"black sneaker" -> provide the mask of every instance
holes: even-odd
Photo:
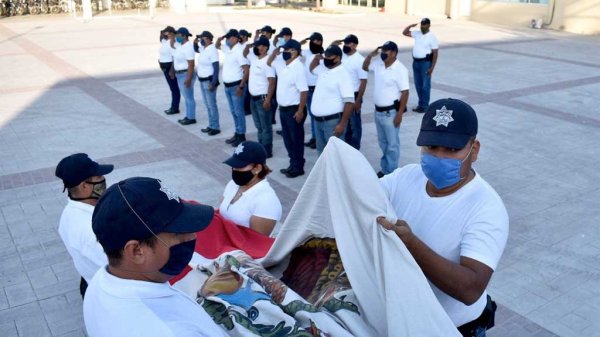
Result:
[[[304,143],[305,146],[310,148],[312,149],[316,149],[316,140],[315,138],[311,138],[309,141]]]
[[[164,113],[167,115],[171,115],[180,113],[180,111],[179,110],[175,110],[170,108],[170,109],[165,110]]]
[[[423,107],[417,106],[411,110],[418,113],[424,113],[425,111],[425,109]]]
[[[378,173],[377,171],[377,177],[379,178],[381,178],[386,175],[381,171],[379,171]]]
[[[284,174],[288,173],[291,169],[291,167],[287,167],[289,168],[280,169],[280,173]]]
[[[194,124],[196,123],[196,119],[189,119],[186,117],[177,121],[183,125],[189,125]]]
[[[210,130],[206,133],[210,136],[213,136],[219,134],[220,134],[221,131],[216,129],[212,129]]]
[[[245,134],[238,134],[237,139],[229,145],[233,145],[231,146],[236,147],[246,140]]]
[[[235,134],[230,138],[226,139],[225,142],[226,144],[230,144],[234,142],[238,137],[237,133],[233,133]]]
[[[209,133],[212,129],[210,127],[206,127],[206,128],[201,129],[201,132],[205,133]]]
[[[285,173],[286,177],[290,178],[294,178],[305,174],[306,173],[302,170],[298,171],[292,170],[290,170]]]

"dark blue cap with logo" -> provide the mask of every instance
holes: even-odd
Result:
[[[55,175],[62,180],[65,188],[71,188],[76,186],[87,179],[94,176],[103,176],[113,171],[114,167],[113,165],[101,165],[89,158],[88,154],[82,153],[77,153],[63,158],[58,164],[55,171]]]
[[[232,156],[223,162],[233,168],[237,168],[237,169],[245,167],[251,164],[266,164],[267,154],[265,149],[263,145],[257,142],[251,141],[245,141],[236,147]]]
[[[254,45],[255,46],[264,46],[268,47],[270,46],[270,42],[267,37],[262,36],[255,40]]]
[[[307,38],[307,40],[314,41],[316,40],[323,41],[323,37],[321,33],[317,32],[313,32],[310,37]]]
[[[461,149],[465,147],[470,139],[476,136],[478,131],[478,120],[474,109],[466,103],[457,99],[448,98],[435,101],[430,104],[426,112],[423,117],[420,131],[417,140],[417,146],[438,146],[456,149]]]
[[[269,25],[266,25],[262,28],[261,28],[260,32],[264,32],[268,33],[273,34],[277,31],[274,29]]]
[[[192,35],[186,27],[180,27],[176,32],[176,33],[181,35],[184,36],[192,36]]]
[[[359,43],[357,36],[356,36],[353,34],[349,34],[344,38],[343,42],[346,44],[354,43],[357,44]]]
[[[335,45],[332,45],[328,46],[324,53],[325,58],[326,57],[337,56],[342,57],[343,53],[342,54],[342,50],[339,46]]]
[[[398,52],[398,47],[396,43],[392,41],[387,41],[381,46],[379,47],[384,51],[391,51]]]
[[[145,177],[134,177],[123,180],[107,189],[100,199],[95,207],[92,218],[92,228],[99,242],[106,252],[122,249],[129,240],[144,240],[163,232],[172,233],[195,233],[207,227],[213,219],[214,209],[209,206],[184,202],[158,179]]]
[[[287,49],[294,49],[298,51],[300,54],[301,50],[301,44],[297,41],[293,39],[291,39],[287,41],[282,47],[284,50]]]

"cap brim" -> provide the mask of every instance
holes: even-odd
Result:
[[[205,229],[211,222],[214,216],[214,209],[210,206],[185,202],[182,201],[183,205],[182,211],[175,219],[161,230],[161,232],[174,233],[194,233]]]
[[[114,165],[107,164],[105,165],[99,165],[95,175],[98,176],[103,176],[110,173],[114,170]]]
[[[421,130],[419,134],[416,142],[418,146],[438,146],[456,149],[461,149],[465,147],[471,137],[470,135],[457,134],[445,132],[435,131],[425,131]]]
[[[250,164],[252,164],[233,156],[231,157],[225,161],[223,163],[228,165],[232,167],[237,169],[245,167]]]

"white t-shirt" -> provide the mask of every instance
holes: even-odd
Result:
[[[247,59],[243,55],[243,49],[239,43],[236,43],[233,48],[229,48],[224,42],[221,46],[221,49],[224,54],[223,68],[222,73],[224,83],[232,83],[243,79],[243,70],[242,66],[249,64]]]
[[[307,85],[310,86],[315,86],[318,78],[318,76],[310,71],[310,65],[315,57],[316,55],[317,54],[313,54],[310,50],[303,50],[302,53],[302,57],[304,58],[304,62],[306,73]]]
[[[399,100],[402,91],[409,90],[409,82],[408,71],[404,65],[397,60],[390,66],[386,68],[385,64],[380,57],[372,59],[368,69],[374,73],[374,87],[373,91],[374,95],[374,104],[379,107],[385,107],[393,105],[395,100]]]
[[[347,69],[342,64],[332,69],[324,68],[319,72],[317,82],[313,96],[311,107],[312,114],[319,117],[331,115],[337,113],[343,113],[345,102],[354,102],[354,93],[351,76]],[[317,68],[313,69],[314,74]]]
[[[159,62],[163,63],[172,62],[173,62],[173,60],[172,49],[170,45],[170,41],[167,39],[161,39],[160,43],[161,45],[159,49]]]
[[[266,55],[260,60],[252,51],[247,57],[250,62],[249,85],[248,89],[251,95],[256,96],[261,95],[265,95],[268,93],[269,83],[268,78],[272,78],[275,77],[275,73],[272,67],[267,65],[268,55]]]
[[[299,57],[289,64],[283,64],[274,61],[271,66],[273,67],[277,76],[277,90],[276,88],[277,103],[281,106],[286,107],[300,104],[300,96],[301,92],[308,91],[308,87],[305,74],[304,66]]]
[[[95,274],[100,268],[108,263],[107,258],[92,229],[92,217],[94,206],[78,201],[69,200],[61,215],[58,232],[66,248],[73,260],[76,269],[81,276],[89,283]]]
[[[439,47],[438,41],[434,34],[430,32],[424,35],[420,30],[412,30],[411,34],[415,41],[413,49],[413,57],[418,58],[424,58],[431,53],[433,49],[438,49]]]
[[[197,71],[197,76],[203,78],[209,77],[214,74],[213,65],[214,62],[219,62],[219,57],[217,49],[213,43],[208,46],[204,47],[199,44],[199,53]]]
[[[427,178],[418,164],[410,164],[396,170],[392,173],[383,177],[380,181],[389,198],[398,218],[406,221],[416,236],[439,255],[455,263],[459,263],[461,256],[468,257],[496,269],[506,244],[509,228],[509,218],[502,200],[492,187],[477,173],[474,179],[453,194],[443,197],[430,197],[426,191]],[[432,290],[456,326],[460,326],[477,318],[482,313],[486,303],[486,291],[473,305],[467,306],[446,294],[431,284]]]
[[[280,200],[266,179],[264,179],[244,192],[242,195],[235,203],[231,204],[232,200],[240,187],[231,180],[225,188],[223,195],[223,199],[219,208],[221,214],[227,219],[239,225],[250,227],[250,217],[255,216],[279,221],[282,214],[282,208]]]
[[[353,88],[354,92],[358,92],[360,87],[360,81],[368,79],[368,72],[364,71],[362,67],[365,58],[357,51],[355,53],[349,56],[347,54],[343,54],[342,61],[342,65],[347,69],[351,76],[353,83]]]
[[[158,283],[143,281],[122,279],[112,275],[103,267],[97,273],[87,289],[83,306],[84,319],[87,332],[90,337],[140,336],[149,337],[226,337],[229,336],[219,327],[199,304],[182,292],[172,287],[167,283]]]
[[[175,49],[171,49],[173,58],[174,66],[174,70],[177,71],[184,70],[188,69],[188,61],[192,61],[195,60],[195,52],[193,46],[193,42],[188,41],[184,44],[175,43]]]

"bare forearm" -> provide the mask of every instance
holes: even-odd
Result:
[[[433,50],[432,53],[432,62],[431,69],[434,69],[436,65],[438,57],[438,50]]]
[[[356,102],[361,102],[365,92],[367,84],[367,80],[365,79],[364,79],[360,81],[360,84],[358,92],[356,99]]]
[[[342,113],[342,116],[340,122],[341,125],[346,126],[349,119],[353,112],[354,104],[352,103],[345,103],[344,105],[344,109]]]
[[[304,111],[306,105],[307,97],[307,91],[304,91],[302,92],[301,93],[299,107],[298,109],[301,111]]]
[[[363,62],[362,69],[365,71],[369,71],[369,67],[372,57],[372,56],[370,53],[365,59]]]

